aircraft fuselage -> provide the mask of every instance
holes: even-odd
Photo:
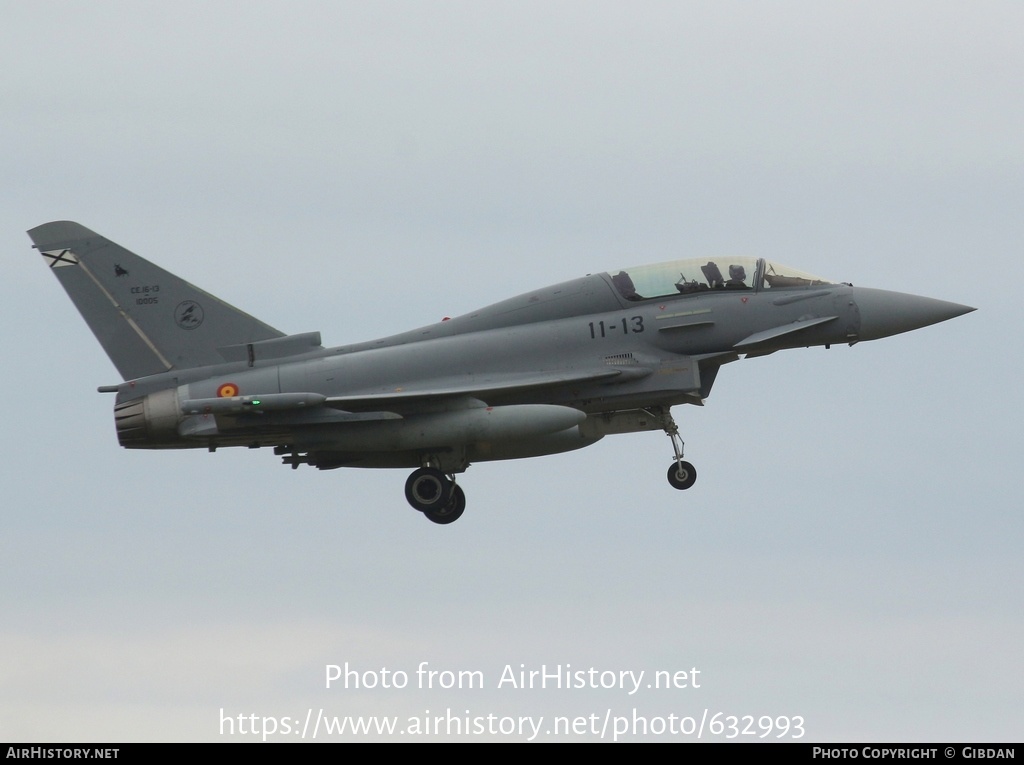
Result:
[[[405,487],[408,501],[435,522],[448,523],[462,515],[466,498],[453,479],[473,462],[543,455],[580,448],[611,434],[660,429],[671,436],[675,456],[667,477],[676,489],[690,488],[697,474],[684,457],[671,406],[704,403],[723,364],[784,349],[876,339],[949,319],[974,309],[933,299],[836,283],[767,260],[740,257],[669,262],[589,275],[519,295],[465,315],[386,338],[324,349],[316,332],[288,336],[74,222],[60,221],[34,228],[29,234],[126,381],[100,390],[116,392],[115,423],[120,444],[131,449],[270,447],[291,467],[415,467]]]

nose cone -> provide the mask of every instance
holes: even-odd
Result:
[[[854,297],[860,313],[860,331],[858,336],[860,340],[873,340],[909,331],[947,320],[976,310],[975,308],[955,303],[915,295],[868,288],[854,288]]]

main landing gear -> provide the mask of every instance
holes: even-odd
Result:
[[[671,438],[675,459],[670,466],[667,473],[668,480],[673,489],[684,490],[693,486],[696,481],[697,474],[693,465],[683,459],[683,450],[684,444],[679,434],[678,428],[669,410],[665,409],[661,414],[661,419],[664,431]]]
[[[432,467],[423,467],[414,471],[406,481],[405,492],[407,500],[412,507],[421,512],[431,521],[438,524],[448,524],[457,520],[464,512],[466,505],[465,493],[455,482],[454,477]]]
[[[442,460],[432,454],[422,455],[424,466],[412,471],[405,484],[405,496],[410,505],[432,522],[438,524],[450,524],[461,517],[466,507],[466,497],[461,487],[456,484],[454,472],[463,472],[469,464],[464,458]],[[668,407],[653,407],[642,411],[654,420],[642,418],[642,430],[654,430],[653,424],[658,423],[672,442],[674,459],[667,471],[667,480],[674,489],[683,490],[691,488],[696,483],[697,471],[693,465],[683,459],[684,443],[680,436],[678,427]],[[634,432],[631,430],[620,430],[612,432]]]

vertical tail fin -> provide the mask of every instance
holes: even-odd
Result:
[[[224,362],[219,348],[281,337],[283,333],[76,223],[58,220],[27,231],[35,247],[58,279],[124,379],[133,379],[174,369],[199,367]]]

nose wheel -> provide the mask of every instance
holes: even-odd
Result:
[[[460,518],[466,507],[466,498],[464,492],[455,482],[453,478],[433,467],[423,467],[414,471],[406,481],[405,490],[406,499],[413,508],[421,512],[431,521],[438,524],[449,524]]]
[[[677,462],[673,462],[668,469],[667,478],[672,487],[679,490],[684,490],[693,486],[696,480],[696,471],[693,465],[686,461],[680,460]]]

